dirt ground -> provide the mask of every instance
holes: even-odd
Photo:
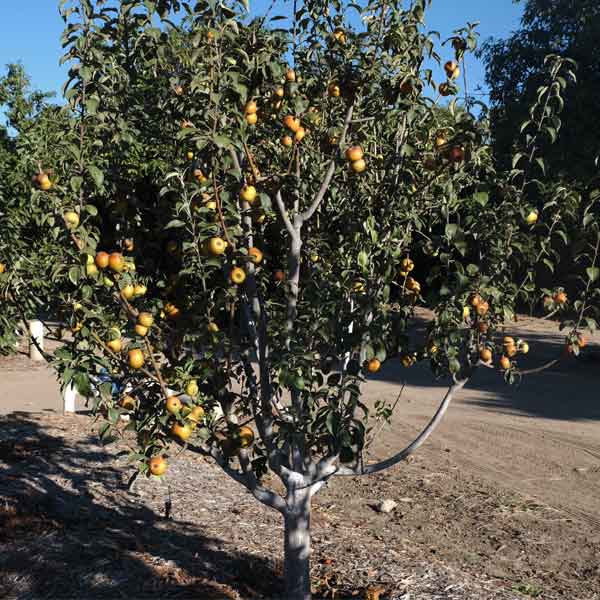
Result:
[[[313,580],[317,598],[363,598],[369,586],[382,586],[381,600],[459,599],[496,600],[520,598],[600,600],[600,363],[594,355],[597,345],[577,361],[569,358],[544,374],[527,377],[519,387],[507,387],[497,373],[483,369],[458,396],[439,429],[410,461],[371,479],[337,478],[315,499]],[[186,453],[175,461],[166,484],[143,481],[136,486],[136,494],[127,493],[125,484],[132,468],[116,454],[123,446],[99,447],[87,416],[62,416],[51,412],[61,405],[56,385],[48,371],[18,357],[0,365],[0,443],[0,596],[64,598],[275,598],[281,566],[281,524],[278,515],[257,504],[214,466]],[[366,387],[368,400],[397,397],[401,382],[407,382],[391,427],[387,428],[372,457],[383,457],[409,441],[429,419],[446,388],[420,368],[405,370],[388,364]],[[526,366],[534,367],[560,354],[561,338],[552,323],[525,318],[509,331],[526,338],[532,346]],[[373,511],[372,504],[384,498],[394,499],[399,506],[387,516]]]

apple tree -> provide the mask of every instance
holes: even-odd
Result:
[[[57,205],[48,203],[48,197],[43,188],[52,185],[49,177],[56,178],[49,165],[60,164],[66,148],[65,128],[68,121],[68,112],[50,103],[50,95],[30,89],[28,77],[20,65],[8,65],[6,73],[0,80],[0,105],[7,124],[0,129],[0,297],[3,309],[0,315],[0,353],[13,352],[26,319],[57,317],[63,311],[62,300],[56,291],[67,278],[61,266],[66,261],[59,258],[69,253],[63,238],[64,218]],[[37,179],[48,168],[49,176],[43,185]]]
[[[61,154],[43,160],[54,172],[38,171],[36,181],[49,212],[63,216],[54,275],[61,306],[70,306],[71,337],[53,360],[65,383],[88,387],[101,372],[108,372],[123,392],[114,397],[111,384],[102,384],[94,409],[106,418],[100,433],[106,439],[124,432],[120,415],[129,415],[127,429],[139,444],[132,456],[144,476],[168,476],[168,456],[182,448],[210,457],[232,478],[284,518],[285,598],[310,599],[310,510],[312,497],[333,477],[370,475],[399,463],[421,445],[439,423],[452,398],[481,365],[497,369],[511,381],[519,376],[517,357],[528,350],[526,342],[496,335],[513,316],[517,300],[537,291],[522,266],[554,257],[534,244],[551,236],[530,214],[549,214],[565,199],[536,180],[537,153],[516,159],[512,173],[497,173],[490,151],[488,123],[458,99],[462,57],[477,41],[471,27],[457,32],[447,45],[438,47],[423,18],[430,1],[373,0],[362,6],[346,2],[298,1],[291,15],[256,14],[242,2],[121,0],[63,0],[65,62],[69,65]],[[365,404],[361,392],[366,380],[382,368],[411,368],[417,361],[430,365],[433,377],[448,377],[449,389],[429,423],[410,445],[381,462],[367,465],[364,456],[380,422],[389,419],[394,407],[387,403]],[[266,473],[279,477],[285,489],[283,496],[267,484]],[[432,314],[425,336],[416,336],[425,308]],[[565,65],[557,58],[549,75],[556,79]]]

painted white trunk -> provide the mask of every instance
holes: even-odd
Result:
[[[68,384],[63,391],[63,410],[64,414],[76,412],[76,401],[77,391],[73,383]]]
[[[290,493],[287,500],[289,511],[284,516],[285,529],[284,534],[284,564],[285,600],[311,600],[310,565],[311,542],[310,527],[311,494],[308,488]]]
[[[36,320],[32,320],[28,322],[30,336],[37,342],[37,346],[30,339],[29,348],[29,356],[32,361],[40,362],[45,360],[38,347],[43,350],[44,344],[44,335],[43,322]]]

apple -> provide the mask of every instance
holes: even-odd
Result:
[[[105,269],[108,267],[109,263],[109,254],[103,251],[96,254],[95,261],[96,266],[100,269]]]
[[[251,262],[255,264],[259,264],[262,262],[263,258],[263,254],[261,250],[255,247],[251,247],[248,251],[248,256]]]
[[[153,316],[151,313],[145,312],[141,312],[138,316],[138,323],[143,326],[147,328],[151,327],[153,323]]]
[[[80,218],[78,214],[74,211],[66,211],[63,216],[65,222],[68,229],[74,229],[78,227],[80,222]]]
[[[230,279],[234,284],[239,285],[243,284],[246,278],[246,274],[244,270],[240,267],[236,267],[232,269],[230,275]]]
[[[172,425],[171,430],[171,434],[175,437],[179,438],[181,441],[185,441],[191,437],[192,433],[192,429],[189,424],[181,425],[177,422]]]
[[[148,332],[148,328],[140,324],[136,324],[135,327],[135,333],[141,337],[145,337],[146,336]]]
[[[347,149],[345,153],[346,159],[351,162],[355,162],[361,160],[364,156],[364,152],[360,146],[352,146]]]
[[[187,418],[191,421],[195,423],[200,423],[204,418],[205,412],[202,406],[194,406],[190,412]]]
[[[198,394],[199,390],[196,380],[192,380],[190,381],[189,381],[185,388],[185,393],[189,396],[194,397]]]
[[[334,83],[333,83],[328,86],[328,96],[336,98],[341,96],[341,90],[340,86]]]
[[[172,413],[170,414],[175,414],[179,413],[182,407],[182,404],[178,397],[174,396],[169,396],[166,400],[165,404],[167,412]]]
[[[295,133],[301,126],[301,124],[300,120],[292,115],[288,115],[284,118],[283,122],[284,126],[289,129],[293,132]]]
[[[115,353],[117,353],[121,352],[122,348],[122,343],[121,339],[117,338],[118,339],[113,339],[107,342],[106,346]]]
[[[240,192],[240,198],[244,201],[250,203],[248,204],[253,204],[257,197],[257,192],[254,186],[250,185],[244,185]]]
[[[531,210],[526,217],[526,223],[529,225],[534,225],[538,220],[539,214],[537,210]]]
[[[346,37],[345,32],[341,27],[340,29],[339,27],[335,29],[333,33],[333,37],[341,44],[345,44],[346,40]]]
[[[366,167],[366,163],[364,159],[353,161],[350,165],[351,170],[356,173],[361,173],[365,171]]]
[[[111,270],[118,273],[122,272],[125,268],[125,262],[121,253],[112,252],[109,257],[108,265]]]
[[[132,284],[128,284],[121,289],[121,296],[126,300],[131,300],[135,295],[135,289],[133,285]]]
[[[221,255],[226,251],[227,245],[223,239],[219,237],[212,237],[209,241],[207,246],[208,250],[213,256],[217,256]]]
[[[142,368],[145,362],[144,355],[141,349],[137,348],[129,351],[128,354],[128,363],[131,368],[136,370]]]
[[[152,475],[158,476],[162,476],[167,471],[168,465],[167,461],[162,457],[156,456],[151,458],[149,462],[149,469]]]

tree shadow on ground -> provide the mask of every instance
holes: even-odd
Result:
[[[114,457],[99,446],[93,437],[68,443],[59,435],[49,435],[35,420],[34,416],[21,413],[0,419],[0,595],[24,598],[188,598],[217,599],[246,598],[272,598],[277,596],[278,579],[273,567],[259,556],[226,549],[222,540],[202,534],[202,526],[197,523],[168,521],[126,491],[125,473],[114,465]]]
[[[568,420],[600,420],[600,401],[598,393],[600,389],[600,358],[597,348],[585,348],[579,358],[564,355],[564,338],[545,335],[527,334],[531,350],[527,356],[519,355],[518,364],[521,370],[535,369],[559,357],[559,362],[544,372],[526,375],[516,385],[507,385],[498,369],[478,368],[464,390],[457,397],[459,401],[478,406],[485,410],[509,412],[526,416]],[[378,374],[370,379],[401,385],[405,383],[409,386],[428,388],[440,388],[440,401],[443,394],[443,389],[452,383],[449,379],[436,379],[426,363],[407,369],[400,366],[399,361],[391,360],[386,363]]]

